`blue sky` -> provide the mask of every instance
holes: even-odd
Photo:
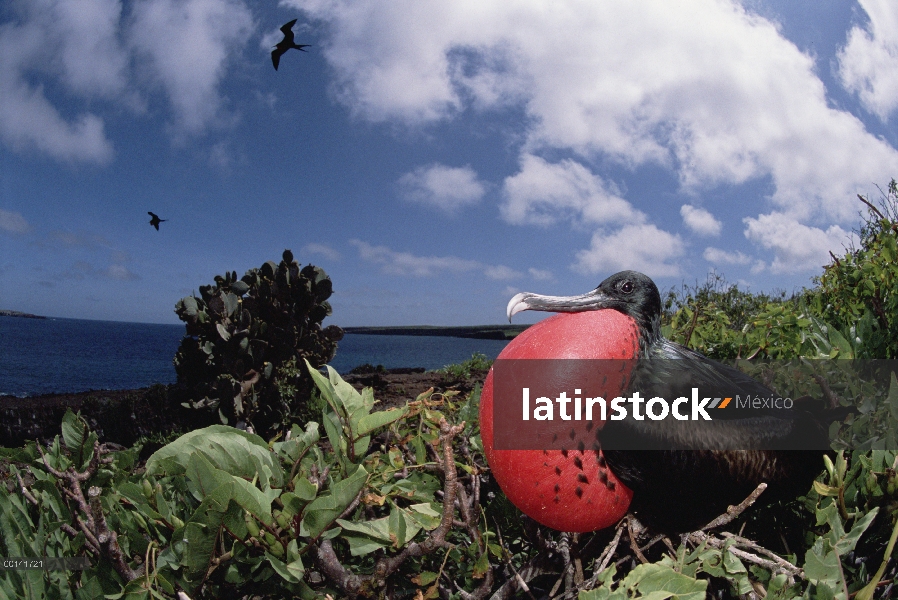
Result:
[[[175,323],[174,302],[228,270],[245,271],[292,249],[300,261],[324,267],[334,281],[334,325],[477,324],[502,322],[508,298],[520,291],[581,294],[620,269],[637,269],[653,277],[662,289],[703,280],[712,269],[752,291],[793,290],[809,285],[831,252],[841,252],[860,223],[858,193],[873,197],[898,173],[898,8],[892,0],[835,1],[517,2],[482,0],[440,2],[177,0],[11,0],[0,12],[0,307],[59,317]],[[297,42],[313,44],[307,53],[288,51],[275,72],[269,54],[283,23],[295,18]],[[167,219],[157,233],[148,223],[147,210]]]

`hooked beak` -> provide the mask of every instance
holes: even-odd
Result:
[[[519,293],[510,300],[507,307],[507,315],[510,323],[513,315],[526,310],[575,313],[601,309],[608,307],[610,298],[604,293],[595,290],[585,294],[574,296],[552,296],[529,293]]]

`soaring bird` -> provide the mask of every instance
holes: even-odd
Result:
[[[151,217],[150,223],[158,232],[159,228],[159,223],[167,221],[167,219],[162,219],[154,213],[148,211],[148,213]]]
[[[294,35],[292,28],[298,19],[295,19],[283,25],[280,29],[284,35],[283,40],[277,43],[271,53],[272,61],[276,71],[278,68],[280,59],[283,54],[292,48],[305,52],[304,48],[310,46],[309,44],[296,44],[294,41]]]
[[[829,444],[826,432],[815,415],[803,410],[778,411],[760,410],[747,417],[744,412],[734,416],[714,414],[713,422],[608,420],[598,436],[609,467],[634,493],[631,509],[644,524],[665,532],[688,532],[704,526],[731,506],[740,503],[763,481],[770,487],[762,496],[765,501],[792,498],[808,490],[822,466],[822,455]],[[773,390],[745,374],[664,338],[661,333],[661,298],[655,283],[643,273],[625,270],[604,280],[594,291],[578,296],[563,297],[524,293],[512,297],[507,308],[508,319],[520,311],[579,312],[613,308],[634,320],[638,334],[638,349],[629,389],[661,389],[662,393],[645,392],[644,398],[669,394],[688,395],[682,391],[697,387],[703,396],[744,394],[764,398],[776,396]],[[793,450],[789,448],[820,448],[816,450]]]

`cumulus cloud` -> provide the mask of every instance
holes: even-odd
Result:
[[[67,110],[67,117],[45,95],[43,86],[34,82],[46,77],[59,81],[67,94],[84,99],[107,98],[122,95],[126,83],[125,70],[127,59],[116,39],[121,7],[117,0],[48,0],[44,2],[14,2],[9,9],[19,18],[0,26],[0,139],[16,150],[36,150],[63,161],[106,164],[112,159],[113,146],[106,136],[104,122],[97,114]]]
[[[747,238],[765,248],[775,252],[775,258],[769,266],[772,273],[777,274],[819,270],[824,265],[830,262],[829,252],[840,253],[848,246],[857,241],[856,235],[833,224],[825,230],[802,224],[786,214],[775,212],[754,218],[745,218],[746,229],[744,233]]]
[[[121,0],[19,0],[11,2],[8,11],[15,17],[0,26],[0,141],[17,151],[35,150],[61,161],[108,164],[115,154],[101,113],[106,101],[139,115],[147,111],[146,86],[159,86],[165,91],[172,111],[172,133],[179,137],[200,132],[222,118],[222,101],[219,88],[229,58],[243,47],[253,28],[252,16],[242,0],[137,0],[124,15]]]
[[[489,266],[484,269],[484,273],[489,279],[498,280],[511,280],[523,277],[522,273],[509,267],[502,265],[497,265],[495,266]]]
[[[563,220],[589,224],[603,224],[645,221],[645,215],[619,196],[614,186],[593,173],[581,163],[569,159],[551,163],[540,157],[526,153],[521,159],[521,167],[518,173],[506,179],[504,183],[504,200],[500,207],[503,218],[513,224],[551,225]]]
[[[23,234],[28,232],[31,230],[31,226],[23,216],[17,212],[0,209],[0,230],[15,234]]]
[[[218,88],[233,50],[245,45],[253,29],[252,14],[241,0],[139,0],[133,7],[129,37],[139,56],[146,60],[154,79],[165,91],[174,110],[176,131],[183,134],[193,134],[202,130],[221,114],[222,102]]]
[[[703,253],[704,259],[711,263],[718,264],[745,265],[751,263],[753,259],[740,251],[732,252],[728,252],[724,250],[712,247],[707,247]]]
[[[111,279],[122,281],[139,280],[139,276],[128,269],[124,265],[118,264],[113,264],[100,273],[104,276]]]
[[[613,233],[607,234],[600,231],[593,234],[590,247],[577,253],[574,269],[582,273],[591,275],[602,274],[624,270],[633,270],[640,271],[651,277],[677,276],[681,274],[680,266],[673,261],[684,254],[683,242],[679,236],[659,229],[650,223],[638,225],[628,225]]]
[[[487,265],[477,261],[450,256],[436,257],[417,256],[407,252],[401,252],[393,250],[385,246],[375,246],[360,240],[354,239],[349,242],[356,247],[362,260],[380,265],[383,272],[392,275],[422,277],[429,277],[436,276],[442,273],[457,273],[480,272],[489,279],[498,280],[506,280],[520,278],[523,274],[503,265]]]
[[[323,53],[335,72],[337,97],[359,118],[418,126],[454,119],[463,112],[498,110],[512,106],[523,111],[521,172],[505,182],[502,216],[510,223],[546,225],[566,219],[627,221],[635,212],[614,189],[589,170],[607,164],[660,167],[676,174],[684,191],[692,191],[769,179],[773,207],[801,222],[813,218],[844,225],[857,217],[853,197],[873,182],[890,180],[898,163],[898,152],[884,140],[870,134],[856,116],[831,106],[813,60],[782,35],[777,26],[734,1],[630,2],[583,3],[559,7],[542,3],[465,1],[444,3],[287,0],[289,4],[329,26]],[[547,161],[536,157],[560,156],[568,159]],[[599,207],[598,215],[588,214],[586,206]],[[549,179],[561,187],[538,186]],[[886,35],[877,28],[876,41]]]
[[[530,267],[528,270],[528,272],[532,278],[538,281],[545,281],[554,279],[552,272],[547,270],[542,270]]]
[[[421,167],[400,177],[398,183],[403,197],[414,202],[438,208],[448,213],[454,213],[464,207],[478,203],[483,197],[486,191],[485,185],[478,180],[477,174],[471,166],[459,167],[451,167],[436,163]]]
[[[301,254],[306,255],[318,255],[323,257],[328,260],[336,262],[341,259],[340,253],[334,249],[326,245],[317,243],[311,243],[302,247]]]
[[[864,106],[884,122],[888,120],[889,116],[898,106],[898,5],[889,0],[858,0],[870,19],[866,26],[856,26],[849,32],[847,42],[838,54],[839,74],[843,87],[857,95]]]
[[[722,227],[722,223],[718,220],[708,211],[702,208],[686,204],[681,207],[680,213],[686,226],[693,232],[701,235],[716,236],[720,234]]]

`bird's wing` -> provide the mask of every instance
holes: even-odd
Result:
[[[154,218],[160,218],[157,215],[152,212],[148,211],[148,213],[147,214]]]
[[[280,29],[284,34],[292,36],[292,27],[294,26],[298,19],[295,19],[283,25]]]
[[[710,359],[700,353],[664,339],[646,364],[650,371],[658,371],[672,381],[686,385],[690,388],[694,385],[698,387],[703,395],[714,394],[721,397],[732,396],[736,394],[766,397],[774,395],[774,391],[767,386],[734,367]]]
[[[278,49],[276,49],[271,52],[272,62],[275,70],[278,70],[279,63],[280,57],[283,53]]]

